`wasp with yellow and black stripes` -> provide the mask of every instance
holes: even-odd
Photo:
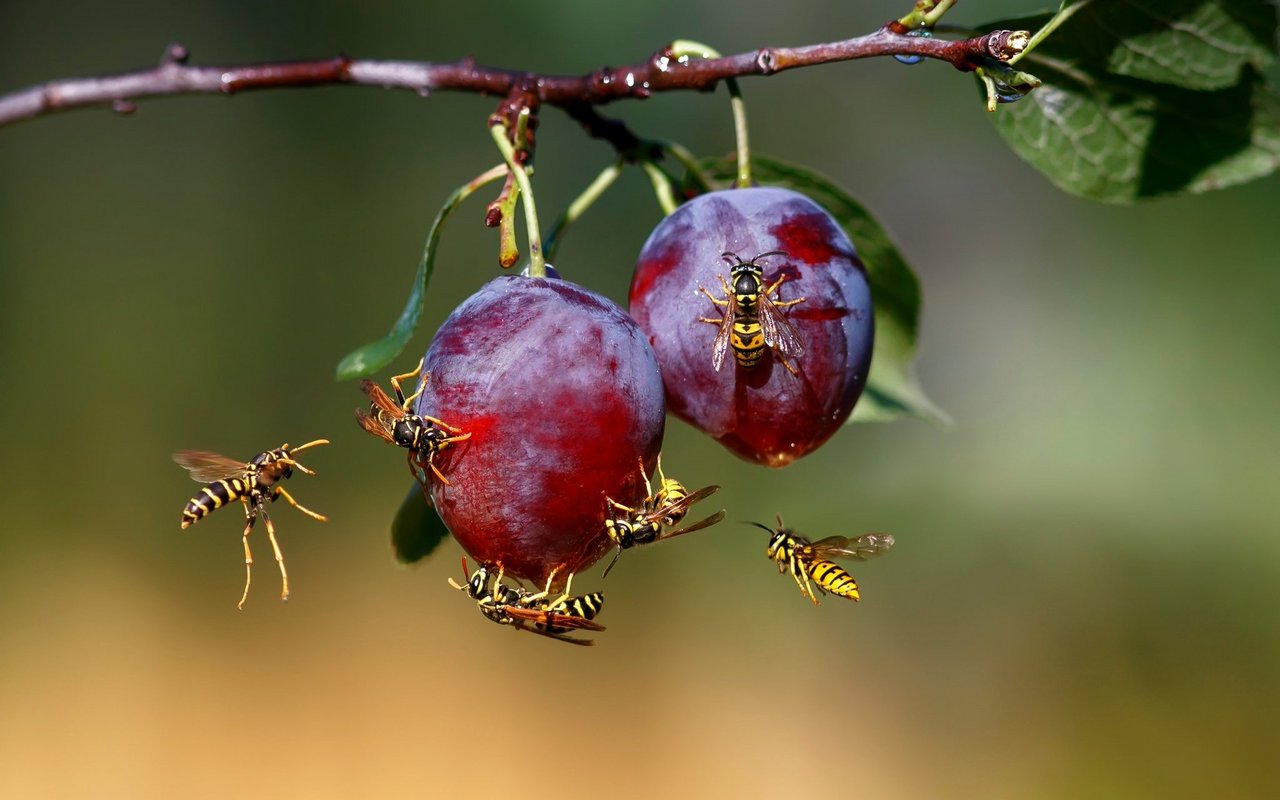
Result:
[[[700,321],[719,326],[712,348],[712,366],[718,372],[721,368],[727,351],[732,349],[738,366],[745,370],[756,368],[766,347],[770,348],[793,375],[798,372],[787,358],[802,356],[805,348],[798,334],[779,309],[805,302],[804,296],[781,303],[772,297],[788,276],[783,274],[770,284],[765,284],[761,260],[774,255],[787,256],[784,251],[770,251],[744,262],[736,253],[726,252],[721,255],[731,266],[728,281],[722,274],[718,276],[725,299],[716,298],[704,287],[699,288],[713,303],[724,308],[721,318],[699,317]]]
[[[439,480],[446,485],[450,483],[434,464],[435,456],[456,442],[468,439],[472,435],[433,417],[411,412],[412,404],[424,391],[430,376],[421,361],[413,372],[392,376],[390,380],[396,399],[392,400],[380,386],[368,379],[361,380],[361,389],[370,400],[370,410],[356,409],[356,420],[365,431],[385,441],[407,449],[409,468],[426,491],[427,487],[424,468],[430,468]],[[399,381],[416,376],[420,379],[416,392],[406,397]]]
[[[262,516],[282,577],[282,601],[289,598],[288,578],[281,549],[276,539],[273,525],[265,507],[267,503],[283,498],[295,508],[314,519],[324,522],[328,518],[301,506],[279,483],[292,476],[294,468],[308,475],[316,474],[296,460],[296,454],[311,447],[329,444],[327,439],[318,439],[295,448],[286,443],[277,448],[259,453],[246,463],[214,453],[190,450],[174,453],[173,460],[191,473],[192,480],[206,484],[187,504],[182,514],[181,528],[186,529],[223,506],[239,500],[245,509],[246,521],[242,536],[246,568],[246,582],[238,608],[242,608],[247,598],[251,581],[252,556],[248,537],[258,517]]]
[[[604,631],[605,627],[593,621],[602,609],[604,598],[599,591],[577,596],[570,595],[572,574],[568,579],[563,593],[550,601],[551,585],[557,570],[553,570],[543,591],[532,593],[522,587],[512,587],[503,582],[503,572],[500,565],[496,575],[488,565],[481,563],[475,571],[468,576],[467,560],[464,555],[462,562],[465,584],[460,585],[449,578],[448,582],[453,588],[463,591],[475,601],[483,616],[498,624],[507,625],[575,645],[589,646],[594,644],[593,640],[572,638],[566,634],[576,630]]]
[[[857,602],[861,597],[857,582],[849,572],[830,559],[837,558],[865,560],[890,550],[894,543],[894,536],[886,533],[874,533],[853,537],[834,536],[811,542],[794,531],[785,527],[780,514],[776,529],[755,522],[747,523],[772,533],[766,555],[778,564],[779,573],[789,570],[799,589],[816,604],[820,602],[814,592],[815,584],[819,595],[828,592]]]
[[[683,520],[691,506],[719,490],[719,485],[708,486],[691,493],[679,482],[664,475],[659,454],[657,466],[659,481],[658,491],[654,492],[641,460],[640,471],[644,480],[646,495],[638,507],[627,506],[606,497],[605,533],[618,546],[614,556],[601,577],[606,576],[616,563],[623,550],[636,546],[672,538],[706,528],[721,521],[725,515],[724,509],[695,523],[676,530],[662,531],[663,526],[674,527]]]

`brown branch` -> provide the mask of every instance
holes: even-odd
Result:
[[[892,23],[875,33],[843,41],[792,48],[770,48],[714,59],[676,58],[665,48],[643,63],[617,68],[604,68],[583,76],[556,76],[481,66],[471,59],[450,63],[362,60],[342,56],[321,60],[230,66],[191,66],[186,63],[186,50],[179,45],[170,45],[159,67],[116,75],[58,80],[0,96],[0,126],[65,110],[104,105],[123,112],[132,111],[135,99],[198,93],[233,94],[249,90],[345,84],[407,89],[424,96],[436,90],[463,91],[488,95],[508,95],[515,86],[531,86],[540,102],[559,107],[603,104],[626,98],[644,98],[661,91],[713,89],[717,83],[728,78],[771,74],[793,68],[833,62],[891,55],[915,55],[946,61],[961,70],[969,71],[992,59],[1007,60],[1016,48],[1008,31],[997,31],[970,39],[955,41],[901,35]]]

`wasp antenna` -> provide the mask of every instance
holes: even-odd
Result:
[[[317,439],[295,448],[292,448],[292,452],[295,453],[302,451],[315,446],[326,445],[330,444],[330,441],[326,439]],[[288,448],[288,444],[283,447]]]
[[[786,251],[776,250],[759,254],[751,261],[757,261],[761,259],[776,255],[780,255],[785,257],[789,255]]]
[[[743,263],[742,259],[735,253],[731,251],[726,251],[721,254],[722,260],[728,261],[733,258],[733,263],[739,264]]]
[[[613,558],[602,574],[602,579],[607,577],[610,571],[616,563],[622,551],[622,547],[618,547]]]
[[[770,533],[775,533],[774,529],[760,523],[752,521],[740,521],[744,524],[757,527]]]

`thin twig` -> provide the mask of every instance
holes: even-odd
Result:
[[[131,110],[133,101],[145,98],[204,93],[229,95],[251,90],[332,85],[354,85],[406,89],[424,96],[439,90],[461,91],[498,96],[508,95],[516,85],[533,86],[540,102],[554,106],[599,105],[627,98],[645,98],[656,92],[680,90],[708,90],[727,78],[770,74],[798,67],[887,55],[917,55],[944,61],[968,72],[993,58],[1008,59],[1000,44],[1008,40],[1007,32],[998,31],[959,41],[904,36],[891,29],[893,24],[871,34],[842,41],[791,48],[766,48],[716,59],[676,58],[665,47],[644,62],[620,68],[605,68],[580,76],[547,75],[477,65],[472,59],[449,63],[352,59],[344,56],[320,60],[225,66],[191,66],[186,63],[186,50],[179,45],[170,45],[159,67],[115,75],[57,80],[0,96],[0,126],[61,111],[94,106]]]

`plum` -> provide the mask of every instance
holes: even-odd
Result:
[[[417,413],[440,418],[472,435],[435,458],[449,484],[430,476],[432,498],[445,523],[462,547],[482,564],[501,565],[507,575],[529,580],[540,587],[557,567],[556,583],[596,562],[612,545],[605,531],[606,497],[635,499],[644,495],[638,460],[651,467],[660,449],[665,419],[663,384],[655,354],[634,321],[612,301],[564,280],[507,276],[493,279],[458,307],[442,325],[424,357],[431,377],[417,403]]]
[[[872,305],[865,270],[847,236],[827,212],[803,194],[780,188],[745,188],[706,193],[682,205],[655,228],[640,252],[630,290],[630,311],[656,351],[664,382],[668,409],[745,459],[772,467],[783,467],[821,445],[844,423],[866,384],[873,343]],[[723,301],[732,264],[741,261],[761,264],[766,288],[785,277],[771,297],[777,303],[801,302],[776,309],[796,333],[803,352],[785,359],[768,346],[757,364],[744,368],[729,354],[717,370],[713,365],[713,347],[719,327],[699,318],[722,319],[728,307],[715,304],[702,290]]]

